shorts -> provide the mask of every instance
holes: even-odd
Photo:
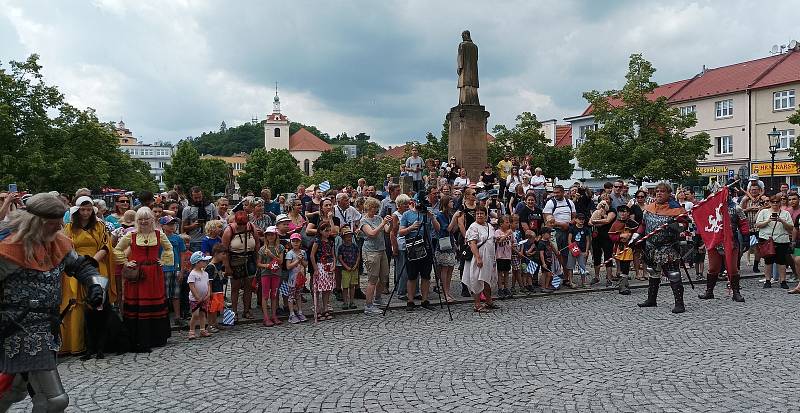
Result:
[[[178,282],[177,271],[164,271],[165,289],[165,294],[167,299],[175,299],[179,298],[180,286],[179,288]]]
[[[363,257],[365,272],[368,277],[369,284],[377,284],[381,278],[388,277],[389,271],[389,266],[387,257],[385,251],[364,251],[362,255]]]
[[[577,266],[577,268],[584,272],[586,271],[586,256],[582,253],[578,257],[574,256],[570,253],[567,260],[567,269],[571,270],[575,270]]]
[[[342,269],[341,272],[341,287],[344,288],[355,287],[359,285],[359,274],[357,269],[349,271]]]
[[[521,259],[519,255],[515,252],[512,251],[511,260],[510,259],[511,265],[511,267],[513,271],[520,271],[521,269]]]
[[[497,267],[497,271],[502,272],[507,272],[511,270],[511,260],[509,259],[497,259],[496,262]]]
[[[420,278],[427,280],[431,280],[432,262],[428,259],[422,259],[414,261],[406,261],[407,275],[407,279],[410,281],[414,281]]]
[[[456,263],[456,254],[452,249],[451,251],[436,251],[435,256],[436,264],[440,267],[455,267]]]
[[[211,300],[209,307],[209,312],[214,313],[223,312],[225,303],[224,298],[224,292],[216,292],[212,293]]]
[[[261,292],[263,297],[269,297],[274,298],[278,296],[278,292],[281,283],[279,275],[266,275],[261,277]]]
[[[209,300],[206,300],[202,302],[199,302],[191,300],[189,301],[190,307],[190,312],[194,313],[196,310],[200,310],[200,312],[208,313],[209,309]]]
[[[600,266],[603,262],[603,258],[608,261],[612,256],[612,244],[611,240],[607,237],[592,238],[592,248],[593,264],[596,266]],[[609,261],[606,265],[606,267],[611,267],[613,263]]]

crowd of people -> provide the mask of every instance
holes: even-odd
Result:
[[[454,302],[451,285],[460,281],[462,297],[472,297],[473,311],[483,313],[499,307],[495,300],[560,289],[616,286],[620,294],[630,294],[628,279],[649,280],[644,245],[631,242],[644,233],[646,213],[658,199],[658,190],[641,188],[632,193],[627,183],[618,179],[595,191],[576,182],[567,188],[552,182],[526,160],[508,156],[473,180],[453,157],[446,162],[422,159],[415,148],[398,175],[410,177],[410,188],[404,188],[390,175],[379,190],[360,179],[356,186],[325,190],[299,185],[295,193],[274,196],[269,189],[247,194],[236,204],[223,197],[213,201],[196,186],[184,194],[179,186],[162,194],[143,193],[118,195],[108,209],[104,199],[95,199],[86,187],[69,197],[54,193],[64,204],[63,231],[79,255],[92,257],[100,274],[108,279],[107,302],[121,316],[135,352],[165,345],[172,327],[189,327],[188,339],[208,336],[222,331],[226,308],[231,308],[233,321],[260,317],[265,327],[306,322],[309,304],[315,321],[331,320],[336,309],[357,310],[356,300],[364,299],[363,313],[376,316],[393,291],[410,312],[418,307],[433,311],[432,294],[440,293],[443,300]],[[742,252],[754,252],[759,244],[773,239],[776,253],[765,257],[765,288],[775,282],[788,289],[786,266],[794,270],[800,247],[790,248],[800,225],[798,195],[785,187],[768,199],[756,175],[742,194],[734,194],[735,214],[740,213],[750,229],[741,235]],[[64,277],[60,292],[62,296],[61,353],[103,357],[101,351],[86,338],[86,306],[73,304],[85,299],[85,291],[76,278]],[[697,279],[704,277],[705,247],[689,227],[681,236],[689,241],[680,258],[694,265]],[[30,195],[0,193],[0,220],[7,221],[25,208]],[[698,199],[690,189],[669,189],[668,206],[690,211]],[[717,276],[725,269],[708,268],[712,295]],[[761,257],[756,252],[754,272]]]

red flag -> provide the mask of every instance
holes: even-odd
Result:
[[[724,187],[714,195],[706,199],[691,209],[691,214],[697,228],[697,232],[702,238],[707,250],[715,248],[722,242],[725,251],[733,251],[733,247],[734,243],[728,206],[728,188]]]

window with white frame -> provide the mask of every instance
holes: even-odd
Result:
[[[724,100],[715,102],[715,114],[717,119],[724,118],[733,117],[733,100],[731,99]]]
[[[784,150],[788,149],[794,144],[795,138],[795,129],[788,129],[786,130],[779,130],[780,134],[779,143],[779,149]]]
[[[689,106],[684,106],[680,107],[680,111],[681,115],[687,115],[691,113],[695,113],[696,111],[696,105],[687,105]]]
[[[787,110],[794,109],[795,105],[795,92],[792,88],[792,90],[779,91],[773,93],[773,98],[774,104],[773,108],[775,111],[782,110]]]
[[[721,136],[716,138],[716,154],[720,155],[733,154],[733,141],[732,136]]]

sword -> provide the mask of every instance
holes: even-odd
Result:
[[[681,262],[681,266],[683,269],[690,283],[691,288],[694,290],[695,288],[693,281],[690,276],[689,273],[685,260],[682,257],[680,261]]]

